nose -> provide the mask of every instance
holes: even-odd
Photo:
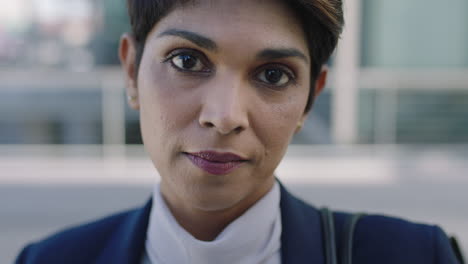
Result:
[[[247,102],[248,96],[241,82],[233,83],[226,85],[226,80],[222,83],[214,84],[214,85],[206,88],[203,104],[199,117],[199,123],[202,127],[207,128],[215,129],[219,134],[226,135],[234,133],[237,134],[245,130],[249,127],[249,121],[247,109]]]

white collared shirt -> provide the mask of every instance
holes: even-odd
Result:
[[[279,186],[276,181],[274,187],[263,197],[243,214],[231,223],[212,241],[202,241],[195,238],[177,223],[161,196],[159,184],[155,185],[153,196],[153,205],[151,210],[147,234],[145,255],[142,264],[246,264],[281,264],[281,258],[280,252],[281,246],[281,235],[280,194]]]

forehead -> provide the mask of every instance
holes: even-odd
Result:
[[[156,24],[152,31],[153,36],[168,29],[175,28],[199,33],[213,40],[222,46],[224,42],[234,42],[246,44],[253,43],[260,45],[291,46],[302,49],[307,50],[307,45],[304,31],[299,20],[294,11],[281,0],[199,0],[197,1],[189,1],[186,3],[178,6]]]

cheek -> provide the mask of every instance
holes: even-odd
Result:
[[[187,85],[176,80],[173,73],[162,64],[157,61],[141,68],[139,79],[140,112],[142,131],[145,141],[153,141],[150,143],[162,146],[167,145],[176,134],[180,134],[189,123],[193,120],[194,108],[196,107],[194,97],[187,92]]]
[[[306,89],[298,89],[298,91],[288,96],[282,104],[279,104],[274,107],[273,111],[276,117],[277,126],[283,131],[288,131],[292,135],[296,128],[298,123],[304,115],[305,106],[307,101],[307,94],[300,91],[304,90]]]
[[[304,95],[300,94],[291,95],[281,103],[270,105],[265,105],[262,110],[256,118],[262,128],[258,128],[257,131],[262,131],[259,134],[259,139],[263,141],[267,151],[266,155],[270,155],[270,153],[282,153],[285,151],[295,132],[299,121],[303,115],[306,102],[307,101],[303,99]]]

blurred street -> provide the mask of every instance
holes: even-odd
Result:
[[[448,234],[456,234],[463,244],[464,251],[468,252],[468,169],[468,152],[466,147],[404,147],[373,146],[345,147],[319,146],[292,146],[285,159],[278,169],[278,176],[289,190],[318,207],[325,205],[338,210],[371,212],[403,217],[415,221],[441,225]],[[1,146],[0,151],[0,166],[2,173],[0,180],[0,263],[11,263],[23,245],[41,238],[63,228],[99,218],[118,211],[142,205],[151,195],[152,183],[159,178],[140,147],[127,148],[121,157],[96,154],[97,150],[89,147],[79,147],[75,149],[55,147],[14,147]]]
[[[347,0],[343,12],[346,23],[337,48],[327,63],[330,69],[325,90],[318,96],[302,129],[294,138],[288,152],[276,171],[276,175],[289,190],[317,207],[327,206],[335,210],[386,214],[420,222],[439,225],[450,235],[457,235],[465,252],[468,256],[468,105],[468,1],[446,0],[442,6],[440,1],[414,0],[375,1],[371,0]],[[107,0],[5,0],[0,10],[0,264],[11,263],[22,247],[65,228],[101,218],[113,213],[143,205],[150,197],[154,184],[160,177],[143,149],[139,112],[129,107],[126,83],[117,53],[122,33],[132,31],[126,2]],[[215,59],[212,64],[222,63],[222,59]]]

